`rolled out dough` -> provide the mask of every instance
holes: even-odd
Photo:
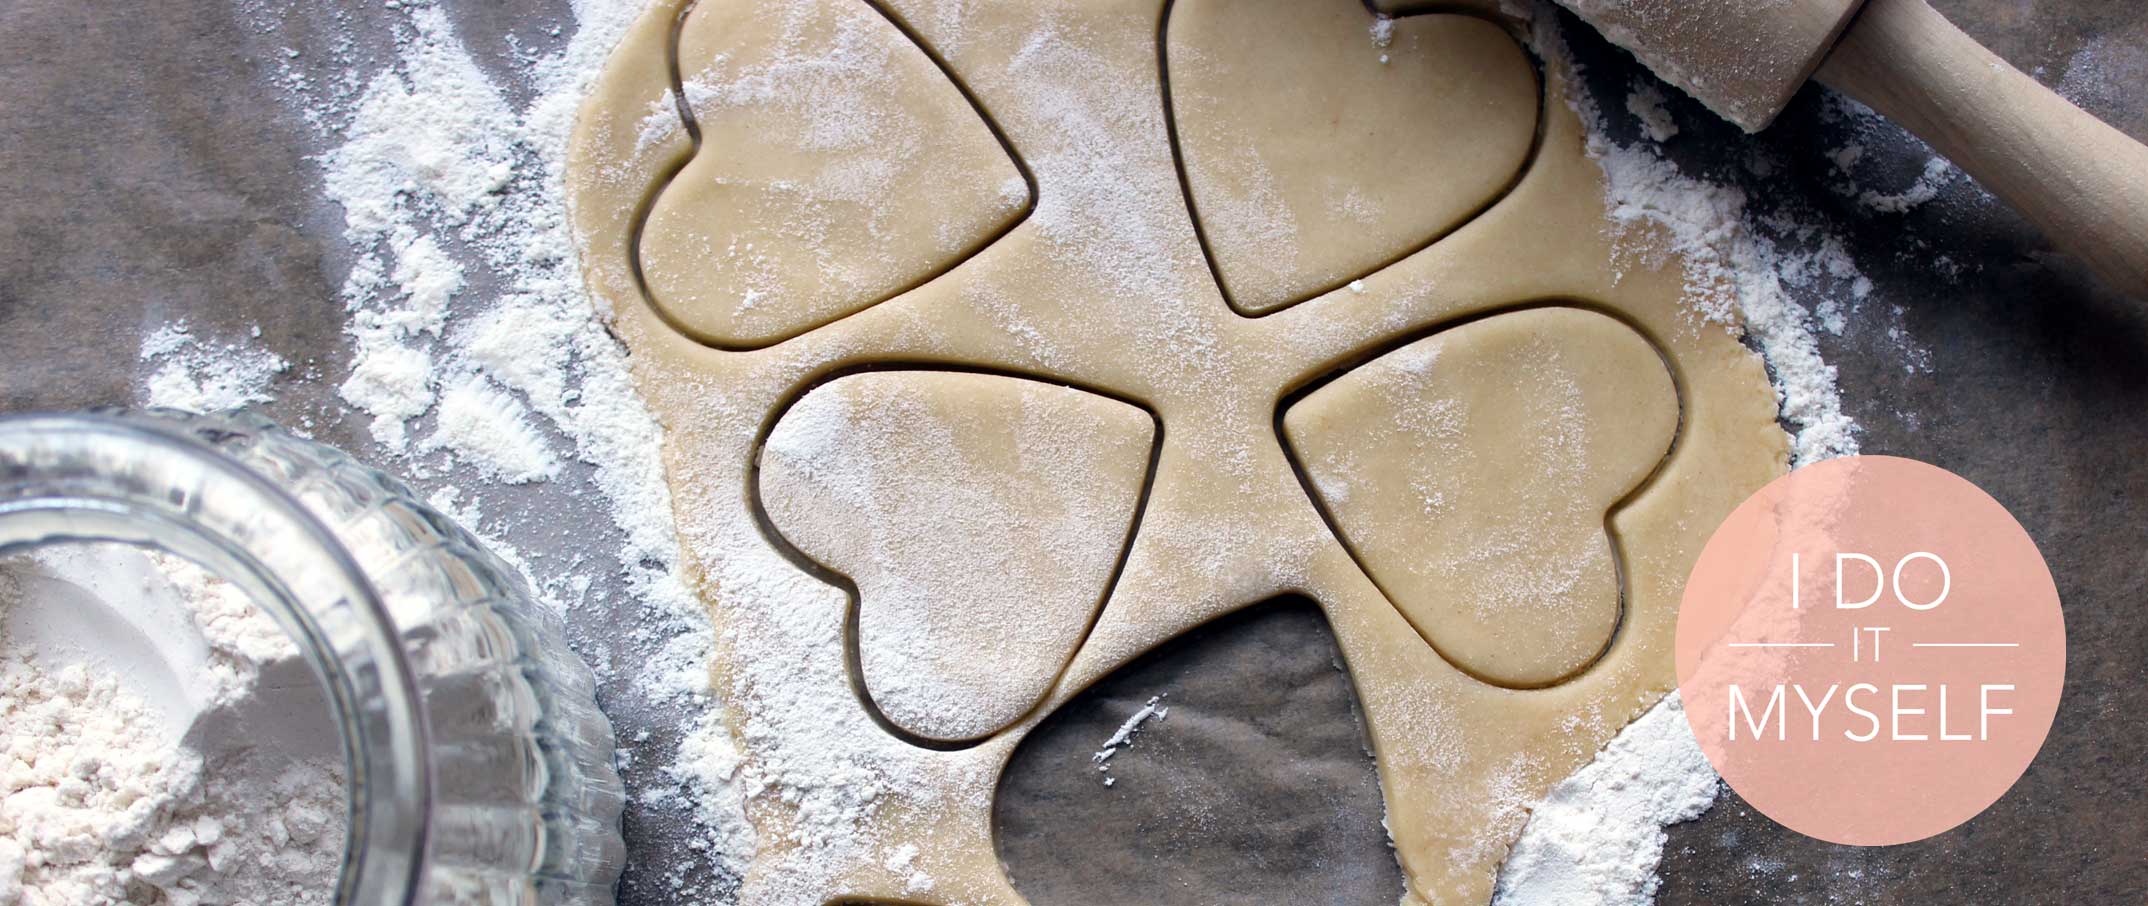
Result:
[[[1534,73],[1494,0],[1456,4],[1382,28],[1356,0],[1059,0],[955,3],[887,0],[885,23],[846,45],[815,24],[881,14],[859,0],[658,0],[616,52],[584,108],[567,177],[590,285],[612,307],[644,397],[667,426],[667,475],[687,556],[720,634],[710,684],[743,757],[736,769],[760,841],[740,895],[745,904],[1022,904],[995,857],[990,802],[1009,753],[1042,716],[1121,664],[1218,615],[1286,593],[1315,600],[1335,630],[1371,734],[1408,903],[1482,903],[1531,805],[1671,686],[1673,617],[1684,576],[1708,533],[1735,504],[1786,467],[1787,449],[1763,366],[1735,334],[1685,311],[1677,259],[1620,252],[1605,226],[1602,183],[1556,67]],[[907,528],[929,504],[898,483],[836,494],[779,454],[807,434],[789,418],[859,368],[881,368],[875,392],[966,413],[1004,412],[1004,381],[1071,385],[1103,407],[1059,459],[926,460],[940,446],[828,422],[810,442],[937,483],[950,506]],[[925,634],[968,649],[943,657],[908,647],[917,634],[858,635],[857,663],[1004,681],[939,683],[891,721],[914,732],[986,735],[946,746],[888,730],[866,702],[903,679],[853,669],[849,594],[827,571],[855,580],[867,618],[877,585],[905,585],[929,625],[986,627]],[[1059,585],[1035,602],[1041,646],[1012,629],[1022,596],[953,568],[980,538],[1045,539],[1075,506],[1083,524],[1129,518],[1132,539],[1042,552],[1028,579]],[[906,142],[844,147],[842,167],[896,176],[836,207],[792,204],[795,175],[828,169],[821,123],[899,125]],[[671,273],[654,280],[642,217],[654,210],[700,232],[658,256]],[[757,97],[751,134],[724,134],[696,98]],[[699,145],[671,110],[673,23],[689,101],[702,121]],[[1285,252],[1223,238],[1264,221],[1301,230]],[[1155,458],[1137,517],[1124,517],[1130,463],[1151,444]],[[1269,64],[1313,81],[1264,108]],[[1250,215],[1202,197],[1274,186]],[[769,60],[840,78],[762,79]],[[1021,433],[998,416],[958,446]],[[698,292],[716,318],[696,328],[680,300]],[[988,190],[1026,171],[1034,199]],[[1502,580],[1544,592],[1519,598],[1481,593]],[[1154,436],[1103,412],[1153,414]],[[793,291],[744,299],[762,276]],[[1173,136],[1187,152],[1197,229]],[[1249,281],[1237,309],[1216,284]],[[1404,515],[1420,484],[1434,511]],[[1099,576],[1123,550],[1119,576],[1099,593]],[[1065,642],[1083,605],[1095,623]],[[750,241],[766,258],[727,258]]]

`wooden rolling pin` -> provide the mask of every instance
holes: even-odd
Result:
[[[2071,104],[1969,38],[1922,0],[1601,0],[1560,0],[1663,77],[1750,132],[1769,124],[1810,77],[1863,102],[1908,129],[2042,229],[2054,246],[2083,260],[2119,293],[2148,300],[2148,148]]]

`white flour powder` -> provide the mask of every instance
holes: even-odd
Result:
[[[325,905],[341,862],[346,819],[343,763],[321,692],[281,630],[237,588],[184,561],[116,546],[40,548],[0,563],[0,756],[0,906]]]
[[[1790,288],[1811,283],[1816,266],[1830,248],[1823,239],[1817,252],[1786,248],[1759,219],[1748,216],[1746,192],[1735,186],[1709,182],[1684,174],[1648,140],[1626,145],[1615,140],[1596,101],[1578,86],[1567,98],[1588,128],[1586,148],[1605,173],[1607,214],[1625,253],[1644,258],[1674,256],[1683,259],[1688,275],[1684,302],[1699,322],[1740,326],[1766,359],[1784,417],[1794,431],[1793,463],[1857,453],[1856,425],[1842,410],[1834,369],[1819,352],[1815,313],[1798,303]],[[1532,41],[1547,64],[1566,68],[1570,85],[1580,85],[1581,66],[1570,55],[1554,15],[1540,14]],[[1659,99],[1643,98],[1637,106],[1644,137],[1668,123]],[[1837,242],[1831,276],[1854,289],[1862,278]]]
[[[1662,90],[1653,83],[1638,83],[1625,99],[1626,110],[1638,120],[1646,136],[1653,142],[1662,143],[1676,136],[1679,130],[1670,112],[1665,106],[1667,99]]]
[[[196,337],[183,320],[154,330],[141,342],[140,359],[155,368],[145,381],[145,400],[148,405],[200,412],[235,408],[272,399],[267,385],[290,368],[285,360],[269,351],[240,344],[219,344]]]
[[[342,289],[352,353],[340,398],[369,417],[375,457],[382,455],[527,576],[543,603],[565,610],[587,597],[615,596],[631,600],[632,621],[603,627],[624,663],[618,670],[605,653],[588,657],[616,714],[628,707],[677,719],[661,736],[622,725],[621,760],[659,764],[660,774],[627,771],[637,802],[664,823],[683,822],[694,838],[664,853],[677,894],[724,903],[756,843],[735,784],[739,759],[722,714],[706,696],[712,628],[684,574],[660,454],[661,431],[634,391],[621,349],[583,285],[563,187],[567,142],[585,90],[641,6],[637,0],[589,0],[572,4],[572,35],[554,51],[521,56],[528,95],[518,102],[484,71],[439,7],[406,3],[395,14],[391,66],[368,66],[349,51],[358,39],[342,34],[321,48],[342,70],[320,78],[288,71],[282,81],[328,151],[319,158],[327,197],[342,207],[353,265]],[[290,11],[247,6],[262,34],[284,34]],[[301,40],[329,23],[307,20],[287,32]],[[542,555],[568,538],[566,556]]]
[[[1493,906],[1570,906],[1574,904],[1645,904],[1653,901],[1660,880],[1655,873],[1666,837],[1663,826],[1696,818],[1713,804],[1720,781],[1693,736],[1675,692],[1620,733],[1594,761],[1555,787],[1535,811],[1501,869]]]
[[[1104,773],[1103,784],[1108,787],[1115,785],[1116,778],[1109,776],[1112,758],[1123,748],[1130,746],[1149,721],[1165,721],[1169,715],[1169,707],[1160,705],[1166,695],[1157,695],[1150,698],[1143,707],[1127,718],[1091,758],[1098,771]]]

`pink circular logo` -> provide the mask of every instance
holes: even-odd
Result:
[[[1798,832],[1837,844],[1886,845],[1919,840],[1954,828],[1992,804],[2020,778],[2047,736],[2064,687],[2064,626],[2055,584],[2034,541],[2002,505],[1966,480],[1936,466],[1898,457],[1860,456],[1818,462],[1779,478],[1745,501],[1711,537],[1687,582],[1677,627],[1676,660],[1685,711],[1703,750],[1730,786],[1762,813]]]

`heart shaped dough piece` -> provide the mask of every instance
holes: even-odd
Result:
[[[928,741],[959,742],[980,739],[1016,721],[1044,697],[1084,637],[1112,584],[1137,515],[1156,437],[1155,419],[1137,406],[1061,385],[998,375],[918,370],[867,372],[841,377],[813,389],[783,414],[766,441],[760,459],[760,496],[771,523],[799,552],[856,584],[854,656],[864,691],[889,724]]]
[[[734,349],[766,346],[883,301],[954,267],[1010,227],[1030,205],[1030,186],[981,114],[924,51],[873,6],[857,0],[701,0],[679,25],[678,64],[686,101],[701,136],[694,156],[657,194],[638,242],[650,301],[675,325],[705,342]]]
[[[1537,125],[1538,95],[1534,70],[1515,41],[1485,18],[1441,13],[1379,20],[1356,4],[1274,0],[1179,0],[1171,5],[1165,38],[1172,119],[1189,197],[1219,281],[1235,309],[1251,315],[1271,312],[1360,278],[1448,234],[1505,193],[1527,161]]]
[[[1486,318],[1410,343],[1315,389],[1283,414],[1284,437],[1333,525],[1364,568],[1419,632],[1451,663],[1487,682],[1516,688],[1549,685],[1579,672],[1600,655],[1619,626],[1622,600],[1621,569],[1606,515],[1662,463],[1679,425],[1679,397],[1657,349],[1633,329],[1605,315],[1572,308],[1540,308]]]

